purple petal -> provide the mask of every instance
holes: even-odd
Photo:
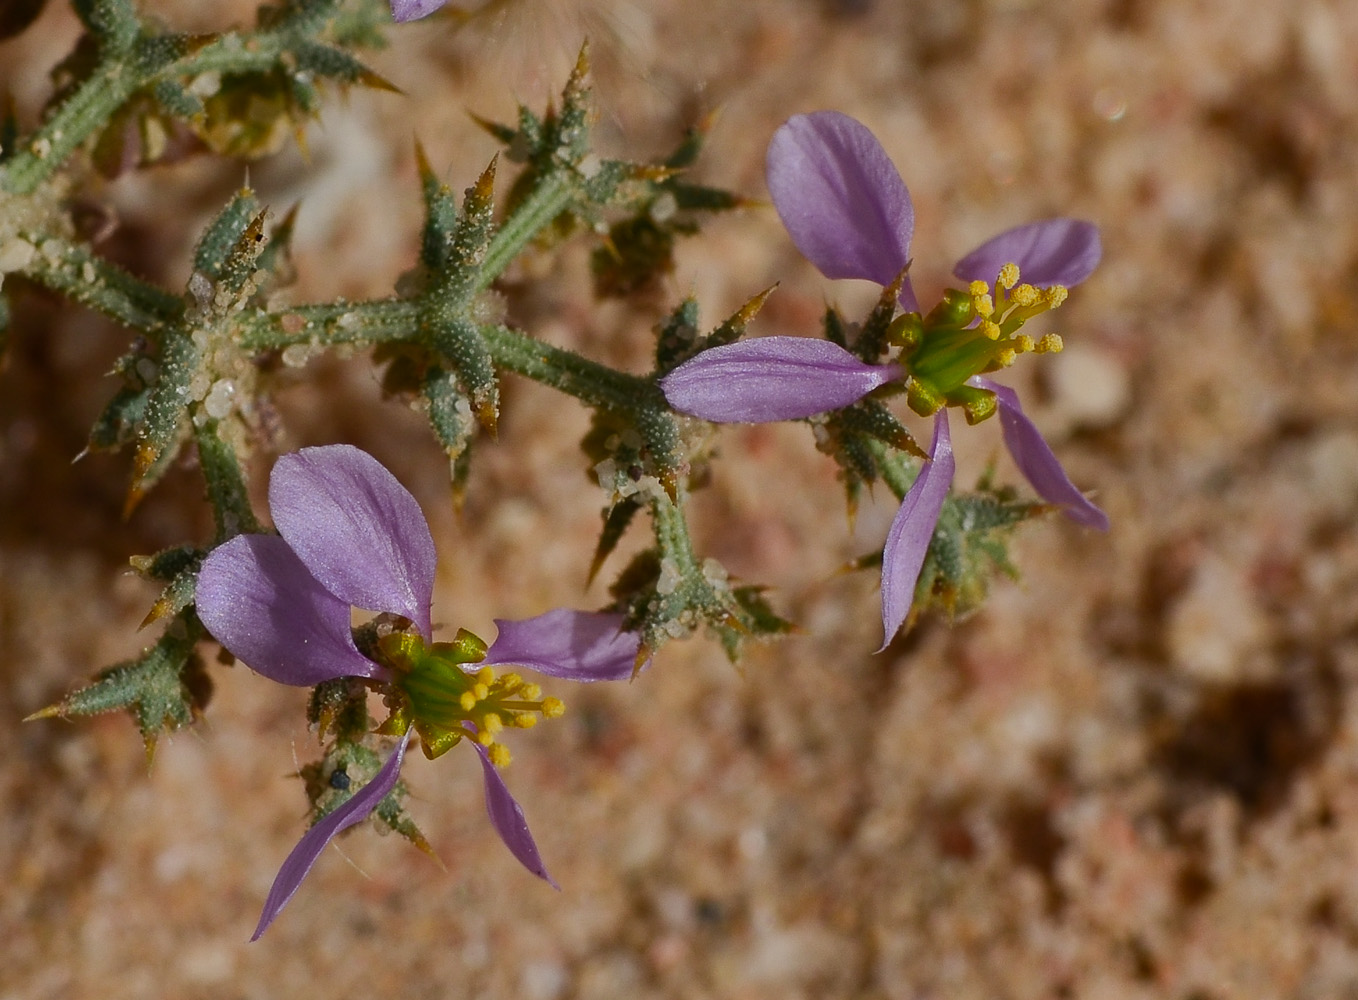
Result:
[[[272,472],[269,494],[272,515],[279,532],[310,571],[332,594],[354,606],[373,611],[398,613],[412,620],[426,639],[431,638],[430,608],[436,565],[436,553],[427,522],[414,498],[377,459],[350,445],[334,445],[305,449],[279,458]]]
[[[396,785],[409,737],[409,732],[397,745],[395,750],[371,781],[344,803],[310,828],[299,841],[281,867],[268,895],[258,924],[251,941],[257,940],[291,899],[325,847],[337,834],[361,821],[371,814]]]
[[[200,571],[196,591],[197,614],[214,638],[255,671],[281,683],[307,687],[342,676],[377,676],[381,667],[359,654],[350,632],[350,606],[321,587],[283,539],[270,535],[239,535],[210,552]]]
[[[391,0],[390,6],[393,18],[397,23],[407,22],[425,17],[444,6],[447,0]]]
[[[953,478],[955,467],[946,408],[936,413],[930,461],[925,464],[904,499],[892,523],[883,551],[881,594],[885,636],[882,650],[889,644],[906,619],[914,599],[915,588],[940,512]]]
[[[1020,281],[1039,287],[1055,285],[1073,287],[1088,278],[1101,260],[1101,242],[1097,227],[1089,222],[1066,218],[1055,218],[1011,229],[991,239],[960,260],[954,270],[955,276],[964,281],[980,280],[993,284],[1002,265],[1013,262],[1019,266]]]
[[[530,619],[517,621],[495,619],[499,633],[482,663],[489,665],[518,665],[550,676],[579,681],[619,680],[631,678],[640,648],[640,638],[636,633],[620,631],[624,619],[621,614],[584,612],[567,609],[556,609]]]
[[[914,223],[913,207],[906,185],[878,140],[863,124],[840,112],[826,111],[794,116],[774,133],[766,157],[767,183],[777,211],[798,249],[827,277],[867,279],[888,286],[907,264]],[[902,307],[915,312],[918,308],[908,278],[900,296]]]
[[[1103,511],[1089,500],[1074,485],[1036,427],[1022,410],[1018,395],[1013,389],[978,376],[969,380],[968,384],[994,392],[999,406],[999,416],[1006,446],[1019,469],[1040,496],[1049,503],[1063,506],[1065,515],[1083,525],[1105,531],[1109,529],[1109,519]]]
[[[480,757],[483,770],[487,811],[493,826],[509,850],[524,867],[559,890],[559,886],[546,870],[521,808],[511,794],[492,763],[485,748],[471,739],[472,744]]]
[[[742,422],[759,423],[802,418],[850,405],[881,385],[901,375],[897,365],[869,365],[832,342],[807,338],[776,336],[723,345],[702,352],[659,380],[666,397],[673,409],[716,422]]]

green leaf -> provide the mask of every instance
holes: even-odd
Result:
[[[385,761],[385,757],[359,741],[369,737],[359,736],[353,739],[337,739],[326,750],[322,759],[305,766],[300,771],[313,810],[312,825],[318,822],[348,801],[376,775]],[[409,791],[403,781],[398,781],[393,789],[378,805],[374,813],[382,823],[427,853],[433,855],[433,850],[403,806]]]
[[[1008,544],[1017,525],[1050,511],[1047,505],[1015,501],[1010,493],[1002,491],[986,491],[950,496],[945,502],[916,587],[912,617],[931,607],[938,608],[954,620],[964,618],[980,608],[988,594],[990,583],[997,573],[1015,579],[1018,573],[1008,556]]]
[[[194,251],[194,270],[214,282],[221,280],[226,274],[228,262],[233,256],[242,237],[260,212],[260,206],[252,190],[244,188],[235,193],[225,207],[217,214],[204,231]]]
[[[129,561],[134,571],[143,578],[151,581],[170,582],[190,568],[195,568],[206,553],[202,550],[192,546],[182,545],[167,548],[148,556],[134,556]]]
[[[450,462],[450,474],[454,487],[455,502],[460,505],[468,472],[469,446],[475,432],[476,424],[469,399],[459,388],[457,375],[438,366],[430,366],[424,382],[424,392],[431,424]]]
[[[473,414],[490,433],[495,434],[498,417],[498,382],[489,349],[477,325],[469,320],[453,319],[445,321],[433,320],[429,322],[428,338],[430,348],[439,355],[455,373],[459,386],[470,402]]]
[[[129,511],[163,475],[189,433],[190,425],[188,408],[191,403],[190,384],[199,364],[199,351],[186,332],[172,330],[164,339],[155,379],[149,388],[144,417],[137,429],[137,446],[134,458],[133,481],[128,500]]]
[[[98,41],[102,50],[108,53],[124,53],[132,48],[140,32],[140,25],[134,8],[130,0],[74,0],[73,5],[75,12],[87,29]]]
[[[98,674],[93,683],[70,694],[59,703],[32,715],[29,719],[91,716],[124,709],[131,713],[143,736],[149,758],[160,734],[192,723],[205,707],[211,695],[212,685],[203,663],[194,648],[202,633],[201,626],[177,618],[158,642],[139,657],[113,666]]]
[[[747,585],[731,589],[732,596],[739,611],[738,617],[739,625],[720,623],[712,626],[728,657],[733,663],[738,661],[743,644],[751,640],[763,640],[792,634],[798,631],[795,625],[775,613],[764,597],[765,588]]]
[[[205,113],[204,105],[198,97],[186,89],[180,82],[172,80],[162,80],[154,86],[153,93],[155,99],[166,112],[181,118],[190,118]]]
[[[608,557],[612,553],[636,514],[645,506],[636,499],[629,497],[603,510],[603,526],[588,573],[588,582],[592,582]]]

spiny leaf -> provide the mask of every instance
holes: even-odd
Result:
[[[737,311],[704,337],[696,337],[697,305],[690,299],[681,304],[658,330],[657,359],[657,373],[662,375],[703,351],[738,340],[777,286],[774,285],[755,295],[741,306]]]
[[[884,287],[878,301],[861,330],[853,349],[858,356],[868,362],[876,362],[888,347],[890,326],[898,307],[898,299],[908,272],[908,263],[892,284]]]
[[[232,247],[221,267],[218,282],[221,287],[234,296],[242,292],[257,270],[258,261],[266,245],[264,226],[267,216],[267,209],[253,216]]]
[[[474,414],[488,432],[494,435],[498,418],[498,383],[490,352],[476,324],[468,320],[455,318],[448,320],[429,320],[429,347],[440,356],[456,374],[459,385],[469,400]]]
[[[421,262],[428,274],[438,274],[446,268],[458,219],[457,205],[450,189],[440,182],[430,166],[422,146],[416,143],[416,155],[425,209],[425,217],[421,241]]]
[[[176,546],[150,556],[133,557],[130,561],[132,568],[145,579],[166,582],[167,585],[139,627],[143,628],[155,621],[169,615],[177,615],[193,602],[198,569],[205,552],[190,546]]]
[[[444,273],[440,274],[437,281],[441,295],[454,302],[465,303],[480,279],[480,270],[495,231],[493,219],[493,190],[498,158],[493,158],[476,182],[465,193],[462,214],[453,232],[449,255]]]
[[[622,500],[603,512],[603,525],[596,549],[588,572],[587,583],[592,583],[602,565],[614,550],[636,514],[644,505],[633,496]]]
[[[902,423],[884,406],[875,400],[863,400],[858,403],[835,413],[827,422],[831,429],[846,438],[855,435],[867,435],[921,459],[928,459],[928,454],[918,444]]]
[[[192,546],[182,545],[167,548],[148,556],[134,556],[129,559],[129,564],[136,573],[144,579],[161,582],[169,582],[173,580],[185,570],[197,565],[205,554],[202,550]]]
[[[364,65],[361,61],[342,49],[314,41],[303,41],[290,48],[299,69],[343,84],[358,85],[400,94],[400,89]]]
[[[1008,542],[1016,525],[1050,510],[1046,505],[1014,501],[1002,492],[952,495],[945,502],[916,588],[912,619],[928,607],[938,607],[953,619],[965,617],[979,608],[988,594],[990,582],[997,572],[1013,578],[1018,574],[1008,556]]]
[[[697,300],[690,296],[684,299],[656,329],[657,343],[655,356],[657,372],[663,375],[692,355],[694,345],[698,339],[699,310]]]
[[[144,418],[138,428],[132,483],[125,509],[129,513],[149,488],[162,476],[177,453],[189,430],[188,409],[190,401],[190,382],[198,366],[199,351],[187,334],[175,331],[164,338],[155,380],[149,389]]]
[[[129,710],[140,729],[147,748],[148,760],[161,733],[190,724],[205,708],[211,694],[211,681],[194,649],[202,627],[185,622],[175,622],[158,642],[139,657],[116,665],[101,672],[91,684],[72,693],[55,705],[29,716],[29,720],[56,717],[64,718],[90,716],[122,709]]]
[[[228,261],[242,236],[261,210],[253,191],[248,188],[242,188],[236,192],[228,203],[207,226],[199,240],[194,253],[194,269],[212,281],[218,281],[224,276]]]
[[[127,52],[135,42],[141,30],[135,9],[129,0],[74,0],[73,6],[77,15],[90,33],[98,40],[101,49],[107,53]]]
[[[739,625],[725,624],[715,625],[714,629],[728,657],[733,663],[738,661],[742,645],[747,641],[774,638],[795,633],[799,630],[793,623],[776,614],[764,596],[765,588],[751,585],[732,588],[731,594],[738,609]]]
[[[450,463],[450,476],[454,484],[455,501],[460,507],[461,487],[465,485],[466,467],[470,443],[474,435],[476,424],[469,399],[459,388],[457,377],[454,373],[437,366],[431,366],[426,375],[423,388],[428,407],[430,421]]]

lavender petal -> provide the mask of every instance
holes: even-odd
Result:
[[[841,112],[823,111],[791,117],[772,137],[766,157],[767,184],[778,213],[798,249],[828,278],[863,278],[888,286],[908,263],[915,216],[908,189],[878,139],[862,124]],[[919,309],[907,278],[901,294],[901,305],[912,312]]]
[[[390,4],[393,20],[399,23],[407,22],[425,17],[446,5],[447,0],[391,0]]]
[[[999,416],[1006,446],[1019,469],[1040,496],[1049,503],[1062,506],[1065,514],[1077,523],[1103,531],[1109,529],[1109,520],[1105,512],[1086,498],[1071,481],[1053,452],[1037,428],[1022,410],[1018,395],[1013,389],[976,375],[967,383],[995,393],[999,407]]]
[[[559,886],[546,870],[521,808],[511,794],[492,763],[485,748],[472,739],[471,744],[477,751],[482,763],[487,812],[495,829],[508,849],[525,868],[559,890]]]
[[[396,786],[409,737],[408,732],[397,745],[395,750],[371,781],[344,803],[311,827],[298,842],[281,867],[266,899],[260,919],[251,941],[260,937],[294,895],[324,849],[336,835],[366,818]]]
[[[621,614],[584,612],[567,609],[554,609],[536,617],[520,621],[494,620],[499,632],[482,663],[489,665],[518,665],[550,676],[577,681],[621,680],[631,678],[640,646],[637,633],[620,631],[624,620]]]
[[[881,594],[885,639],[880,651],[890,643],[906,619],[913,602],[915,588],[943,504],[954,476],[955,466],[946,408],[936,413],[930,461],[925,464],[904,499],[893,521],[883,551]]]
[[[214,638],[255,671],[281,683],[308,687],[341,676],[377,676],[382,669],[358,652],[350,632],[350,605],[334,596],[317,582],[283,539],[269,535],[239,535],[213,550],[200,569],[196,592],[197,614]]]
[[[847,406],[901,374],[897,365],[868,365],[832,342],[807,338],[776,336],[723,345],[702,352],[661,378],[660,384],[670,405],[676,410],[716,422],[742,422],[759,423],[802,418]]]
[[[1101,241],[1097,227],[1089,222],[1066,218],[1055,218],[1010,229],[986,242],[958,261],[953,274],[963,281],[980,280],[993,284],[1003,264],[1012,262],[1018,264],[1021,281],[1040,287],[1055,285],[1072,287],[1084,281],[1096,268],[1101,258]]]
[[[354,606],[373,611],[398,613],[412,620],[427,640],[431,637],[430,607],[436,566],[436,552],[426,520],[413,496],[375,458],[348,444],[303,449],[279,458],[272,472],[269,493],[271,511],[278,530],[309,570],[332,594]]]

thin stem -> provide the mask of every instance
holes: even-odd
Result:
[[[29,195],[59,168],[68,156],[114,116],[121,106],[133,95],[160,82],[212,72],[237,75],[266,71],[274,68],[287,69],[287,51],[298,42],[295,35],[274,31],[231,33],[206,46],[171,59],[140,66],[123,51],[110,55],[59,105],[33,135],[21,141],[15,155],[0,172],[0,186],[13,194]]]
[[[173,319],[182,309],[183,299],[135,277],[96,255],[86,246],[61,237],[23,231],[20,236],[36,248],[33,258],[20,272],[28,278],[127,327],[152,336],[161,325]]]
[[[644,406],[665,407],[664,397],[652,381],[612,369],[567,350],[555,347],[503,326],[489,326],[480,328],[497,366],[554,388],[589,405],[624,411],[632,411]]]
[[[31,138],[21,142],[15,155],[0,173],[0,184],[11,193],[22,195],[30,194],[60,166],[70,154],[114,114],[117,110],[146,81],[135,73],[130,65],[117,60],[100,65],[55,111]]]
[[[195,428],[195,437],[210,502],[213,508],[219,542],[241,533],[256,533],[262,530],[251,508],[244,474],[235,449],[221,438],[219,421],[213,420]]]
[[[470,295],[474,295],[486,289],[533,238],[553,221],[569,203],[573,192],[573,187],[568,177],[558,172],[543,176],[531,194],[505,222],[492,239],[476,281],[471,288]]]
[[[898,499],[903,500],[921,471],[917,461],[894,449],[885,443],[875,439],[868,439],[866,443],[876,460],[884,481]]]

